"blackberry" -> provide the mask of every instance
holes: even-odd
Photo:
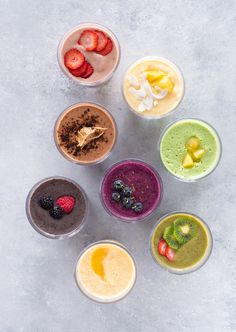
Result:
[[[53,198],[50,196],[43,196],[39,198],[39,204],[42,208],[46,210],[51,210],[49,209],[53,208],[54,202]]]
[[[61,219],[63,215],[63,209],[59,206],[54,206],[53,208],[49,210],[49,213],[52,218],[57,219]]]

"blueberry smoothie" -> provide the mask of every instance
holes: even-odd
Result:
[[[122,221],[131,222],[140,221],[145,219],[153,214],[157,208],[161,200],[162,194],[162,182],[159,175],[151,166],[144,162],[139,160],[130,159],[121,161],[115,164],[106,172],[101,184],[101,199],[104,206],[108,213]]]

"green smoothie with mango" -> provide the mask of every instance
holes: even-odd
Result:
[[[194,271],[205,263],[211,252],[212,244],[212,239],[210,231],[204,222],[197,216],[187,213],[178,212],[170,214],[162,218],[161,220],[154,229],[151,238],[151,252],[155,261],[165,268],[172,272],[181,273],[185,273]]]
[[[160,153],[161,159],[164,165],[169,172],[176,177],[185,181],[194,181],[206,176],[214,170],[218,164],[221,153],[221,145],[220,140],[215,130],[209,125],[201,120],[193,119],[183,119],[172,124],[167,128],[162,136],[160,143]]]

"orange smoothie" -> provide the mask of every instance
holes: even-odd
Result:
[[[113,302],[119,300],[129,293],[133,286],[136,278],[136,270],[134,260],[125,248],[117,242],[109,241],[103,241],[94,244],[87,248],[81,255],[77,263],[75,274],[77,284],[84,294],[95,301],[102,302]]]

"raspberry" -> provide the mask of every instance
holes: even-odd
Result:
[[[68,214],[71,213],[75,205],[75,198],[72,196],[64,195],[66,196],[62,196],[57,199],[56,204],[61,207],[61,208],[64,212]]]

